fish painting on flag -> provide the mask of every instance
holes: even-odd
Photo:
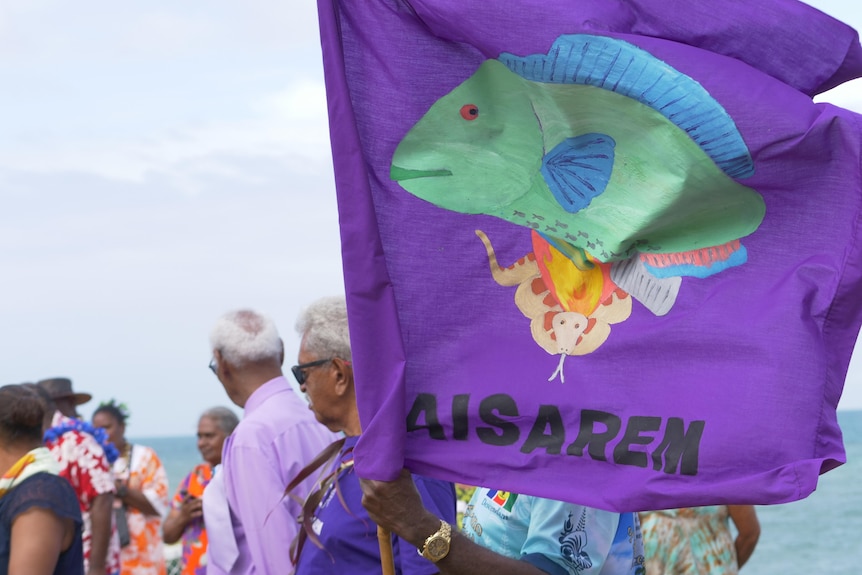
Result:
[[[845,457],[835,411],[862,318],[862,123],[856,113],[812,100],[812,96],[862,75],[862,46],[854,29],[796,0],[715,4],[705,0],[549,0],[545,2],[470,0],[318,0],[357,398],[363,432],[356,449],[356,471],[363,477],[392,480],[403,466],[424,475],[492,488],[501,498],[529,494],[619,511],[715,504],[778,503],[804,498],[815,489],[818,475],[839,466]]]
[[[411,193],[440,207],[463,213],[491,215],[532,230],[533,251],[516,270],[501,272],[488,236],[477,230],[487,249],[492,272],[500,285],[518,285],[517,306],[530,320],[534,340],[549,353],[561,355],[556,374],[564,382],[564,356],[592,353],[609,336],[609,325],[628,318],[632,295],[655,315],[664,315],[673,307],[683,276],[707,277],[747,261],[747,253],[739,240],[755,231],[764,217],[763,197],[732,179],[752,176],[755,168],[747,147],[728,113],[695,81],[627,42],[588,34],[558,37],[547,54],[520,57],[508,53],[484,62],[470,78],[435,103],[399,144],[392,161],[391,177]]]

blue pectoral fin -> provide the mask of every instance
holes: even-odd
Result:
[[[543,157],[541,169],[545,182],[558,203],[569,213],[575,213],[588,206],[592,199],[601,194],[607,186],[613,170],[615,141],[605,134],[591,133],[564,140]]]

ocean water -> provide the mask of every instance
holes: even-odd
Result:
[[[820,476],[816,491],[805,500],[774,506],[758,506],[757,510],[761,525],[761,536],[752,558],[743,568],[742,573],[746,575],[810,574],[855,575],[862,573],[862,411],[841,411],[838,415],[844,438],[847,463]]]
[[[862,573],[862,411],[843,411],[838,413],[847,453],[847,463],[821,476],[817,490],[806,499],[788,504],[756,507],[761,525],[761,536],[755,552],[741,572],[745,575],[808,575],[812,574],[855,575]],[[167,472],[172,496],[182,478],[201,460],[194,436],[163,438],[142,438],[131,441],[151,446],[160,457]]]
[[[197,440],[195,436],[176,436],[178,437],[138,438],[129,438],[129,442],[145,445],[154,449],[162,462],[168,476],[170,496],[173,496],[181,480],[192,470],[194,466],[203,461],[197,449]]]

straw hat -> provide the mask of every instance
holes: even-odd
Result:
[[[69,398],[73,398],[75,405],[81,405],[88,402],[92,399],[92,395],[88,393],[75,393],[72,388],[72,384],[71,380],[67,378],[58,377],[56,378],[51,378],[39,381],[37,384],[48,392],[53,399]]]

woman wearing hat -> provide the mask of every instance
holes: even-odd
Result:
[[[57,475],[59,467],[50,452],[42,446],[43,425],[47,406],[35,391],[22,385],[7,385],[0,388],[0,509],[0,575],[23,573],[35,575],[83,575],[82,520],[76,496],[68,482]]]

